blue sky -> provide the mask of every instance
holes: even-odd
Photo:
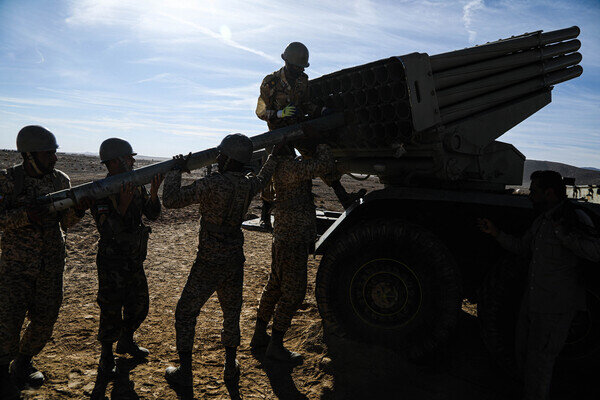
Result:
[[[432,55],[514,35],[542,29],[546,31],[578,25],[581,29],[584,76],[554,88],[552,103],[500,139],[513,144],[529,158],[563,162],[579,166],[600,166],[600,1],[492,1],[474,0],[452,1],[367,1],[311,1],[91,0],[0,0],[0,148],[14,149],[16,132],[26,124],[41,124],[56,133],[62,152],[96,152],[103,139],[114,136],[129,139],[139,154],[165,156],[199,150],[216,145],[224,135],[233,132],[256,134],[266,130],[265,123],[257,119],[254,113],[259,86],[263,76],[281,67],[280,54],[290,41],[303,41],[310,50],[310,67],[306,72],[312,78],[343,68],[395,55],[401,55],[417,51]]]

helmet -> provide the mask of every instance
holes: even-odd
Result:
[[[239,133],[234,133],[226,136],[221,142],[217,148],[221,153],[243,164],[250,162],[253,152],[253,145],[251,140],[246,136]]]
[[[100,147],[99,151],[99,155],[102,163],[106,162],[110,160],[129,155],[135,156],[138,153],[134,153],[132,147],[128,141],[118,138],[110,138],[103,141]]]
[[[309,52],[306,46],[299,42],[291,42],[286,48],[281,56],[283,60],[291,64],[296,66],[306,68],[310,66],[308,61],[309,57]]]
[[[40,126],[34,125],[30,125],[22,128],[18,133],[16,141],[17,150],[22,153],[49,151],[55,150],[59,147],[56,141],[54,134]]]

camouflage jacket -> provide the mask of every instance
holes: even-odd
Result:
[[[99,252],[110,257],[136,257],[141,250],[145,259],[145,247],[149,230],[142,222],[142,214],[150,220],[155,220],[159,217],[161,210],[161,204],[158,198],[154,202],[144,186],[138,186],[124,216],[118,212],[119,200],[119,195],[115,194],[105,198],[97,200],[91,208],[91,212],[95,220],[100,237],[99,244]]]
[[[316,218],[314,202],[312,192],[312,179],[320,175],[331,173],[335,170],[334,160],[328,145],[318,145],[314,158],[307,159],[287,157],[280,162],[273,176],[274,185],[277,199],[274,214],[275,218],[274,229],[274,238],[282,240],[313,242],[316,235]]]
[[[309,95],[308,76],[302,73],[292,85],[288,82],[285,76],[284,67],[279,70],[268,75],[264,78],[260,88],[260,95],[258,99],[256,110],[256,115],[261,119],[267,122],[269,130],[273,130],[300,122],[305,114],[313,115],[316,111],[316,106],[309,101]],[[277,111],[291,104],[297,107],[297,116],[282,118],[277,117]]]
[[[43,195],[71,187],[70,181],[67,175],[56,169],[51,173],[39,178],[30,177],[23,171],[21,177],[20,190],[15,188],[19,186],[14,168],[0,171],[0,229],[2,233],[1,248],[3,261],[15,261],[23,265],[32,264],[38,264],[41,259],[64,259],[65,253],[65,244],[63,231],[77,223],[80,219],[72,208],[64,211],[45,216],[41,226],[31,223],[27,215],[27,206],[35,204],[36,199]],[[16,189],[20,193],[15,193]]]
[[[227,262],[234,257],[243,257],[243,235],[241,231],[241,224],[252,199],[269,181],[277,164],[276,160],[272,157],[268,157],[260,172],[256,175],[228,171],[224,173],[216,172],[189,185],[181,187],[181,171],[171,171],[166,175],[163,191],[163,201],[166,208],[180,208],[193,204],[199,204],[201,216],[201,225],[199,237],[199,249],[198,256],[210,261]]]

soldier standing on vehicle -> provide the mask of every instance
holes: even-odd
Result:
[[[217,158],[218,172],[181,188],[181,172],[187,170],[186,161],[182,156],[175,157],[179,164],[177,169],[167,174],[163,195],[164,206],[168,208],[180,208],[193,204],[199,204],[201,214],[198,253],[177,306],[175,315],[176,341],[181,366],[166,368],[166,378],[169,383],[192,389],[192,374],[191,363],[196,321],[202,307],[216,290],[223,313],[223,328],[221,332],[221,339],[226,351],[224,378],[229,388],[233,382],[235,388],[239,379],[239,364],[235,357],[240,341],[239,321],[242,303],[244,253],[243,248],[244,237],[240,227],[252,198],[270,179],[276,165],[277,145],[257,176],[244,173],[244,165],[250,161],[254,148],[250,139],[240,134],[233,134],[225,137],[217,148],[220,152]],[[233,398],[239,397],[229,389]]]
[[[35,204],[40,196],[70,187],[70,181],[67,175],[55,168],[57,143],[54,134],[40,126],[26,126],[17,134],[17,149],[23,157],[22,164],[0,171],[0,228],[2,232],[0,264],[0,399],[19,399],[19,390],[27,386],[38,387],[44,382],[44,375],[33,366],[32,360],[44,347],[51,337],[62,300],[63,276],[66,252],[63,231],[77,223],[83,216],[90,203],[89,199],[82,199],[75,208],[52,214],[43,206]],[[22,336],[20,336],[26,313],[30,321]]]
[[[272,247],[272,266],[268,282],[264,289],[260,300],[255,331],[250,345],[255,348],[267,345],[266,356],[282,361],[300,362],[301,355],[290,351],[283,346],[283,337],[290,326],[293,317],[304,300],[307,284],[307,266],[308,256],[316,237],[316,216],[312,190],[312,179],[317,176],[332,173],[335,167],[333,158],[328,146],[320,144],[313,153],[316,157],[309,159],[295,158],[293,149],[288,146],[286,155],[281,160],[273,176],[277,200],[275,211],[275,222]],[[266,331],[268,323],[273,316],[272,335],[270,339]]]
[[[567,338],[572,320],[577,311],[585,308],[585,290],[581,283],[582,259],[596,262],[600,261],[600,241],[590,218],[581,210],[576,208],[567,199],[565,186],[559,173],[552,171],[536,171],[531,175],[530,198],[535,208],[541,213],[522,237],[515,237],[500,231],[489,219],[479,219],[480,230],[495,237],[499,244],[509,251],[519,254],[530,254],[531,258],[528,275],[528,285],[522,303],[517,326],[516,340],[517,360],[524,369],[525,391],[525,399],[547,399],[555,360],[563,347]]]
[[[291,42],[281,56],[285,63],[284,67],[266,76],[262,82],[256,109],[256,115],[267,122],[269,131],[303,122],[307,117],[312,118],[320,116],[322,111],[309,100],[309,86],[308,77],[303,70],[308,67],[309,52],[305,45],[299,42]],[[354,194],[348,194],[339,181],[341,177],[338,174],[324,177],[324,182],[333,188],[342,205],[346,208],[359,198],[364,195],[364,191]],[[272,183],[262,193],[263,204],[261,215],[261,226],[271,230],[270,211],[273,207],[274,193]]]
[[[149,307],[149,292],[143,264],[146,257],[150,228],[142,223],[142,214],[150,220],[157,220],[161,211],[161,205],[158,196],[158,190],[164,178],[159,174],[153,178],[149,195],[144,186],[135,186],[131,183],[124,184],[119,194],[96,200],[91,209],[100,236],[97,255],[98,289],[97,301],[100,307],[100,323],[97,337],[102,347],[98,371],[108,374],[114,372],[115,364],[112,345],[117,341],[116,352],[120,354],[129,354],[136,358],[144,358],[149,354],[148,350],[137,345],[134,339],[134,333],[146,318]],[[107,168],[109,177],[131,171],[135,162],[133,149],[127,141],[117,138],[109,138],[101,144],[99,152],[101,161]]]

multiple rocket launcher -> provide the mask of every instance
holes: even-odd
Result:
[[[386,183],[451,186],[470,181],[470,186],[500,190],[505,184],[521,184],[524,157],[514,147],[494,140],[551,101],[550,92],[552,86],[581,75],[580,41],[576,39],[580,31],[578,26],[545,33],[540,31],[460,50],[431,56],[420,52],[381,60],[325,75],[310,82],[312,102],[344,111],[346,124],[327,139],[343,171],[376,174]],[[488,154],[484,170],[476,170],[473,165],[475,156],[480,160]]]
[[[324,141],[330,145],[343,172],[376,174],[385,183],[412,185],[420,184],[502,190],[506,184],[521,184],[524,156],[511,145],[494,140],[550,102],[552,86],[579,76],[582,72],[578,27],[544,33],[540,31],[464,49],[432,56],[422,53],[415,53],[381,60],[332,73],[310,81],[311,102],[333,109],[336,113],[307,122],[315,129],[324,132]],[[123,183],[148,184],[156,173],[167,173],[173,166],[173,161],[168,161],[47,195],[42,200],[53,212],[68,208],[85,196],[100,198],[118,192]],[[303,137],[302,123],[251,137],[255,151],[271,146],[283,140],[292,141]],[[218,150],[213,148],[192,154],[189,169],[197,169],[214,162]]]

